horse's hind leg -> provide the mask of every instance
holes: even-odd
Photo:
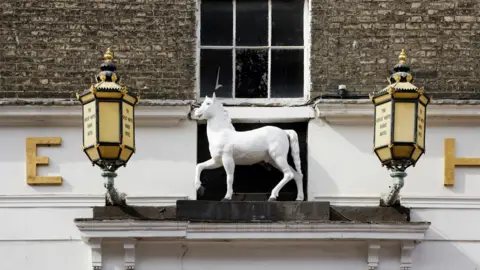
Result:
[[[304,199],[303,180],[303,175],[299,173],[293,168],[290,166],[289,166],[294,175],[294,179],[296,184],[297,190],[297,194],[296,201],[303,201]],[[273,160],[269,160],[268,163],[272,165],[275,168],[281,171],[282,171],[281,168],[279,168]]]
[[[280,156],[282,157],[277,157],[273,158],[273,161],[278,169],[283,172],[284,176],[280,182],[276,185],[272,191],[270,198],[267,200],[272,201],[276,201],[277,198],[279,194],[279,192],[283,187],[287,183],[294,178],[294,174],[289,165],[287,160],[285,156]]]
[[[293,171],[294,175],[294,179],[296,184],[297,190],[297,194],[296,201],[303,201],[304,199],[303,181],[303,177],[302,174],[299,173],[290,166],[290,169]]]

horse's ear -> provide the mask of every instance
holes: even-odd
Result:
[[[215,92],[214,91],[212,98],[214,101],[216,97]]]

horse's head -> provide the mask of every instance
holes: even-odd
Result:
[[[219,103],[216,99],[215,92],[212,97],[212,98],[207,97],[209,96],[205,96],[205,98],[203,102],[199,108],[195,111],[195,116],[199,118],[209,119],[213,117],[219,113],[224,113],[222,107],[221,103]]]

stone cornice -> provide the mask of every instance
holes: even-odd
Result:
[[[91,260],[93,269],[102,269],[103,244],[109,242],[119,242],[123,244],[124,250],[124,261],[125,269],[135,269],[136,262],[135,249],[139,241],[157,241],[161,243],[170,243],[178,241],[186,245],[185,241],[230,241],[234,240],[238,243],[248,243],[254,241],[262,241],[268,243],[274,243],[294,241],[295,245],[300,245],[308,241],[323,241],[342,240],[347,246],[352,241],[363,241],[368,248],[364,263],[370,269],[376,269],[380,261],[380,250],[385,241],[400,243],[403,269],[407,269],[412,265],[411,260],[415,244],[423,240],[430,223],[426,222],[410,223],[382,223],[378,224],[345,222],[303,223],[296,222],[274,223],[190,223],[186,221],[145,221],[123,220],[78,220],[74,222],[82,234],[82,238],[90,246],[92,256]]]
[[[373,125],[373,115],[374,109],[373,104],[367,100],[359,100],[347,102],[345,101],[332,101],[326,102],[322,100],[315,103],[316,117],[320,118],[331,124],[360,125]],[[441,100],[429,104],[427,108],[427,121],[428,125],[444,126],[465,125],[476,125],[480,124],[480,103],[471,101],[461,101],[455,102],[452,100]]]
[[[82,234],[83,239],[88,242],[90,241],[138,238],[146,240],[178,239],[189,240],[244,240],[253,239],[300,240],[305,239],[328,240],[401,240],[422,241],[431,223],[425,222],[399,223],[377,223],[333,222],[311,222],[299,223],[295,222],[269,223],[191,223],[187,221],[148,221],[126,220],[85,220],[79,219],[74,222]]]
[[[82,110],[80,105],[72,106],[47,106],[34,105],[30,106],[0,106],[0,126],[76,126],[81,127],[82,123]],[[148,106],[139,106],[135,108],[135,124],[138,126],[171,126],[179,124],[180,121],[187,119],[192,106],[187,105],[180,106],[163,106],[160,108]]]
[[[226,105],[233,122],[290,122],[307,121],[314,118],[320,118],[331,124],[366,125],[373,125],[373,106],[370,101],[365,99],[351,100],[340,100],[327,99],[315,101],[316,104],[288,106],[246,106]],[[25,100],[12,100],[0,99],[0,126],[81,126],[81,108],[78,102],[71,100],[43,100],[39,99]],[[192,106],[196,101],[190,100],[143,100],[136,108],[136,126],[171,126],[179,124],[183,120],[194,119],[191,114],[194,110]],[[431,125],[480,125],[480,100],[434,100],[427,108],[427,122]]]

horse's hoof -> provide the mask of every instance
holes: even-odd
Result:
[[[271,197],[267,200],[271,202],[273,201],[277,201],[277,198],[273,197]]]
[[[294,201],[304,201],[304,199],[300,199],[298,198]]]
[[[230,202],[231,200],[232,199],[224,198],[220,200],[223,202]]]
[[[205,188],[202,186],[200,186],[197,190],[197,197],[202,196],[203,196],[205,192]]]

